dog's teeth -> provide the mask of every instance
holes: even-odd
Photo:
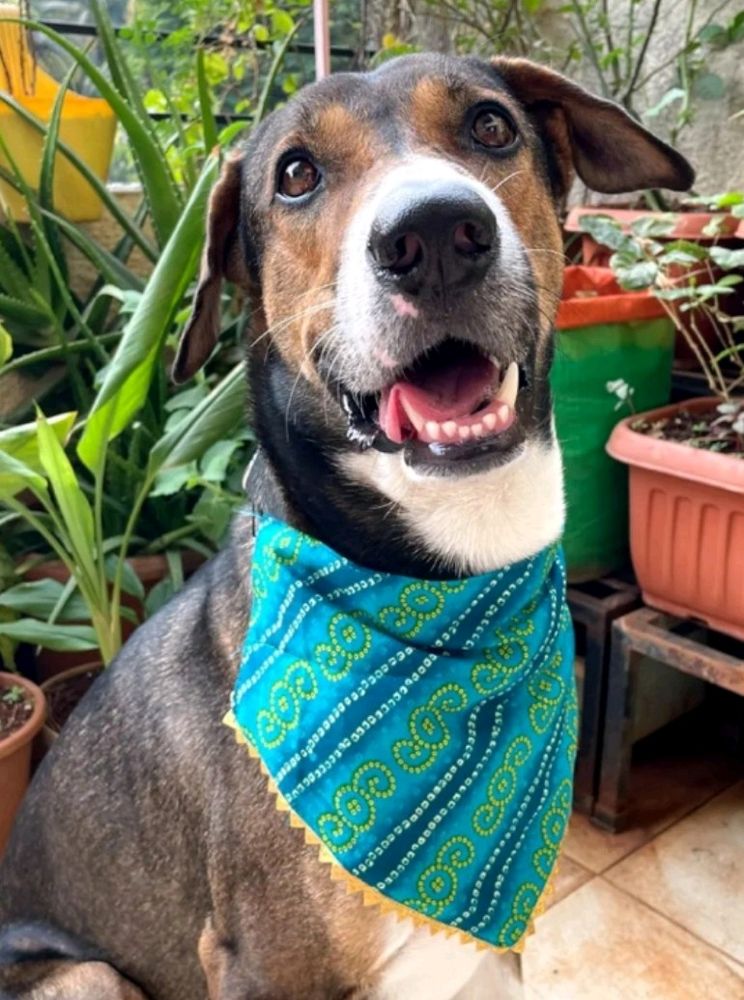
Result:
[[[473,436],[478,438],[483,436],[486,432],[484,428],[482,423],[478,422],[480,423],[473,424],[470,429]]]
[[[458,427],[458,431],[460,439],[464,441],[470,438],[471,434],[471,426],[463,425]]]
[[[497,423],[498,419],[495,413],[491,412],[484,415],[483,419],[483,423],[487,429],[492,430],[494,429]]]
[[[426,421],[425,428],[426,432],[433,441],[439,441],[441,437],[441,429],[439,423],[432,421]]]
[[[510,412],[510,407],[504,403],[497,407],[497,415],[499,419],[504,424],[508,419]]]
[[[441,428],[446,436],[451,439],[455,437],[458,429],[458,424],[454,421],[447,421],[441,424]]]
[[[506,404],[513,409],[515,408],[519,385],[519,369],[516,362],[511,362],[508,367],[505,373],[500,387],[496,395],[495,399],[499,402]]]

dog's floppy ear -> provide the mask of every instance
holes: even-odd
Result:
[[[527,110],[537,116],[554,147],[564,193],[569,189],[574,169],[589,188],[604,193],[617,193],[656,187],[685,190],[691,186],[695,176],[692,167],[684,157],[639,124],[619,105],[591,94],[559,73],[525,59],[496,57],[491,65]]]
[[[203,365],[216,345],[220,331],[221,297],[223,278],[228,279],[246,287],[248,281],[248,274],[240,238],[240,216],[242,177],[241,165],[243,157],[241,151],[235,151],[226,159],[219,179],[211,193],[207,216],[207,236],[201,264],[201,270],[190,317],[182,333],[172,370],[172,377],[177,384],[186,381]]]

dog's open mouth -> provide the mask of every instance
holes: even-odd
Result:
[[[429,444],[435,442],[460,443],[499,434],[508,429],[514,421],[519,379],[518,366],[512,361],[503,375],[495,361],[472,350],[459,352],[455,360],[442,355],[450,352],[438,352],[437,356],[417,363],[397,381],[383,391],[379,404],[378,424],[388,438],[395,443],[416,440]]]
[[[453,340],[448,340],[417,360],[380,393],[358,398],[344,392],[342,399],[349,421],[351,436],[383,450],[404,450],[411,464],[431,463],[440,464],[510,451],[523,437],[518,425],[518,396],[520,388],[520,369],[516,362],[501,363],[471,344]]]

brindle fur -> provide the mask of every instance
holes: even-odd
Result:
[[[164,609],[139,629],[79,706],[33,781],[0,872],[0,922],[12,923],[0,937],[1,996],[38,1000],[136,1000],[216,1000],[329,1000],[372,996],[382,931],[379,919],[333,881],[298,831],[276,810],[258,768],[223,723],[249,613],[252,518],[247,514],[236,520],[230,543]],[[315,350],[330,321],[341,237],[351,215],[381,172],[408,152],[444,153],[500,191],[527,248],[532,264],[535,330],[520,347],[543,384],[548,374],[552,321],[561,280],[560,234],[555,211],[570,182],[572,162],[610,189],[614,173],[623,169],[623,186],[689,183],[689,168],[611,106],[529,64],[429,57],[401,59],[368,76],[340,75],[306,91],[258,128],[243,153],[230,159],[212,200],[209,240],[195,314],[176,364],[176,374],[185,379],[208,357],[217,336],[220,283],[224,273],[243,284],[252,302],[251,399],[260,446],[250,487],[254,505],[313,533],[360,563],[410,576],[436,576],[435,560],[411,541],[402,520],[374,491],[340,478],[333,455],[349,447],[342,410],[316,374]],[[511,109],[525,140],[511,160],[485,159],[452,138],[469,105],[488,96],[497,96]],[[309,146],[327,170],[328,198],[304,210],[278,205],[273,197],[277,157],[296,146]],[[543,393],[537,431],[549,434],[549,396]],[[607,150],[601,136],[608,122],[618,150]],[[461,322],[483,325],[481,304]]]

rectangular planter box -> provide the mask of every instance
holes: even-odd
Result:
[[[639,416],[624,419],[614,430],[606,449],[615,458],[630,466],[630,533],[633,564],[646,604],[679,616],[695,619],[728,634],[744,640],[744,460],[650,437],[633,431],[630,426]],[[639,415],[650,420],[671,416],[682,408],[696,412],[710,411],[718,401],[711,398],[665,407]]]

